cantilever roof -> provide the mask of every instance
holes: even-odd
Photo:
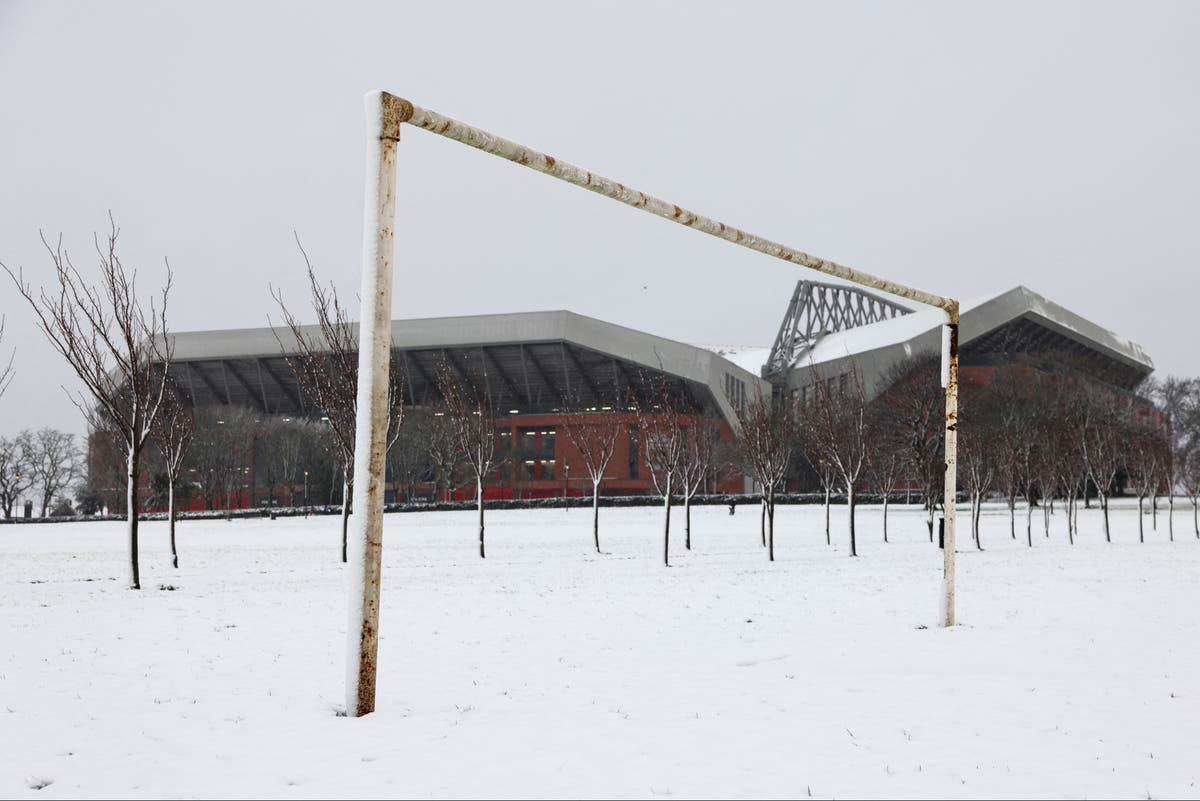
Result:
[[[708,387],[726,419],[732,422],[736,416],[723,390],[725,373],[731,374],[769,394],[769,385],[756,374],[708,350],[566,311],[535,312],[392,321],[392,347],[404,351],[477,348],[497,348],[534,343],[563,342]],[[277,358],[283,353],[295,352],[295,340],[287,328],[259,328],[177,333],[173,335],[176,363]],[[305,327],[305,333],[320,334],[315,326]]]
[[[963,345],[1020,318],[1028,318],[1089,348],[1147,374],[1153,370],[1153,361],[1142,347],[1086,319],[1024,286],[1018,286],[1001,293],[965,302],[961,306],[960,341]],[[802,355],[799,366],[822,363],[902,343],[909,343],[935,335],[946,316],[938,309],[924,309],[900,317],[826,335],[820,339]]]

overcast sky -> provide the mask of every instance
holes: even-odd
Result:
[[[1161,373],[1200,374],[1196,358],[1200,200],[1200,3],[726,3],[388,3],[0,3],[0,260],[40,285],[52,277],[37,229],[63,238],[81,266],[93,269],[92,232],[106,229],[109,208],[122,226],[121,253],[147,291],[161,281],[165,256],[176,273],[169,324],[177,331],[262,326],[273,312],[269,284],[300,309],[307,300],[295,229],[318,268],[348,300],[356,297],[361,270],[365,92],[381,88],[695,210],[818,255],[944,295],[972,298],[1024,284],[1148,349]],[[395,317],[416,317],[565,308],[685,342],[770,345],[800,270],[671,224],[408,126],[399,148]],[[63,388],[78,385],[41,336],[7,276],[0,275],[0,308],[9,320],[3,350],[16,346],[16,379],[0,403],[0,437],[37,425],[84,429]]]

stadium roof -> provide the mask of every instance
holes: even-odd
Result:
[[[1025,287],[1019,286],[1001,293],[962,303],[960,317],[960,353],[964,365],[1011,363],[1018,357],[1069,358],[1075,362],[1074,366],[1105,382],[1130,389],[1153,371],[1153,362],[1143,348]],[[850,360],[867,369],[868,377],[881,375],[889,365],[922,352],[940,352],[944,313],[936,309],[923,309],[897,317],[821,335],[796,354],[786,384],[804,383],[806,371]]]
[[[643,375],[663,376],[701,405],[717,411],[732,424],[735,414],[727,392],[727,375],[737,379],[748,392],[770,392],[769,384],[754,373],[708,350],[565,311],[550,311],[392,321],[392,343],[406,374],[406,401],[421,404],[437,398],[435,372],[444,359],[459,374],[485,382],[497,409],[533,413],[612,403],[639,389]],[[258,408],[266,412],[305,413],[312,404],[304,396],[287,360],[297,352],[296,340],[287,328],[259,328],[180,333],[172,335],[175,349],[171,373],[197,404],[235,404]],[[319,342],[318,327],[309,325],[301,332]]]

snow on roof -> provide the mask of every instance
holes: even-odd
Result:
[[[1021,285],[1006,291],[962,302],[960,306],[961,341],[965,343],[1021,316],[1033,314],[1057,329],[1067,332],[1101,350],[1105,350],[1124,361],[1153,369],[1153,362],[1143,348],[1088,320]],[[848,356],[861,354],[890,345],[908,342],[935,329],[946,320],[945,313],[939,309],[921,308],[911,314],[826,335],[818,340],[812,348],[802,354],[800,364],[820,363]]]
[[[698,344],[696,347],[712,352],[724,358],[742,369],[752,373],[757,376],[761,374],[761,369],[766,362],[771,350],[770,346],[714,345]]]

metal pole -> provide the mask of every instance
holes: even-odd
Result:
[[[946,405],[945,420],[944,539],[944,552],[943,589],[941,597],[942,625],[948,627],[955,626],[955,568],[957,468],[958,385],[958,349],[959,315],[957,302],[949,312],[947,351],[942,355],[947,365],[945,396]]]
[[[395,202],[396,147],[400,124],[397,99],[376,91],[365,96],[370,143],[367,158],[364,236],[364,264],[361,294],[355,452],[352,515],[349,537],[349,596],[347,687],[347,715],[354,717],[373,712],[375,704],[384,494],[384,473],[388,403],[388,373],[391,342],[392,269]]]

